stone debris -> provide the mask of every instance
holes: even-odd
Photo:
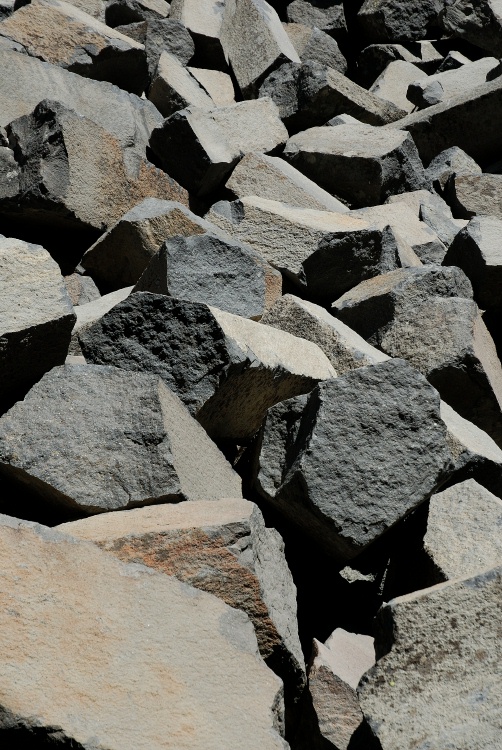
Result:
[[[496,58],[486,57],[474,62],[469,62],[460,68],[442,72],[410,83],[407,94],[408,98],[419,110],[448,99],[461,95],[467,91],[473,89],[489,80],[488,75],[500,64]]]
[[[117,304],[127,298],[134,287],[130,286],[112,292],[99,297],[99,298],[79,306],[75,309],[76,321],[72,330],[70,346],[68,352],[73,355],[81,356],[82,354],[78,338],[79,333],[86,330]]]
[[[443,5],[442,0],[409,0],[405,4],[399,0],[365,0],[357,16],[360,27],[372,42],[406,42],[431,38],[430,34],[437,30],[439,19],[438,17]]]
[[[502,174],[485,174],[465,175],[453,176],[448,186],[448,198],[457,217],[468,219],[480,215],[492,215],[502,220]]]

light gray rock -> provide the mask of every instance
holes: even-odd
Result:
[[[107,294],[85,304],[80,305],[75,309],[76,321],[72,331],[71,340],[69,350],[70,354],[81,356],[82,354],[78,338],[78,334],[86,330],[117,304],[127,298],[131,292],[133,287],[129,286]]]
[[[332,126],[336,126],[346,124],[360,124],[360,121],[350,115],[346,114],[342,114],[337,116],[330,119],[325,125]]]
[[[190,106],[209,110],[215,107],[213,100],[186,67],[171,53],[164,51],[161,55],[148,94],[149,99],[166,118],[178,111]]]
[[[329,192],[333,193],[357,207],[382,204],[389,195],[428,187],[423,167],[412,139],[406,132],[377,128],[367,125],[341,125],[336,127],[313,128],[289,138],[284,152],[285,158],[294,166]]]
[[[145,42],[145,48],[147,56],[149,73],[151,80],[155,73],[161,54],[165,51],[173,55],[179,60],[182,65],[187,65],[194,55],[195,51],[195,46],[192,38],[187,28],[179,21],[172,18],[159,18],[158,20],[148,20]]]
[[[127,212],[104,234],[96,242],[85,254],[81,262],[84,269],[105,286],[113,290],[136,283],[166,238],[176,236],[190,236],[203,233],[211,229],[211,225],[193,213],[183,205],[174,201],[163,201],[155,199],[146,199]]]
[[[467,220],[455,219],[449,217],[438,208],[427,203],[421,203],[419,217],[439,238],[446,248],[450,246],[458,234],[467,224]],[[437,262],[444,262],[443,258]]]
[[[309,60],[313,60],[319,63],[339,71],[340,73],[345,74],[347,70],[347,62],[340,50],[336,41],[322,30],[318,28],[298,23],[288,23],[283,25],[302,62]]]
[[[398,44],[371,44],[363,49],[359,55],[357,61],[357,68],[358,80],[365,86],[369,88],[385,70],[391,62],[398,60],[404,61],[423,69],[420,58],[402,45]]]
[[[15,0],[1,0],[0,5],[0,20],[7,18],[14,12],[15,8]]]
[[[1,516],[2,597],[9,603],[0,613],[1,645],[11,656],[0,665],[0,682],[2,694],[1,735],[12,746],[26,746],[33,741],[44,744],[67,744],[87,750],[98,747],[116,750],[134,746],[138,750],[201,750],[210,746],[255,749],[257,744],[265,750],[284,750],[288,747],[278,732],[282,723],[282,685],[258,657],[256,638],[248,617],[210,595],[141,565],[125,564],[96,546],[45,527]]]
[[[70,4],[80,9],[95,18],[103,22],[107,21],[105,17],[106,16],[107,4],[105,0],[71,0]]]
[[[209,232],[187,237],[176,236],[166,240],[153,258],[135,286],[133,290],[164,294],[181,299],[208,304],[230,313],[254,320],[259,320],[267,309],[282,295],[282,276],[248,245]]]
[[[447,192],[447,198],[455,215],[460,218],[469,219],[478,215],[486,215],[502,219],[502,174],[464,174],[453,176],[448,185]]]
[[[464,38],[468,41],[498,57],[502,56],[502,43],[501,39],[502,23],[502,15],[500,5],[496,0],[478,0],[474,5],[466,0],[452,0],[445,3],[441,18],[441,23],[446,32]]]
[[[64,277],[64,282],[72,303],[75,306],[79,306],[100,298],[100,293],[97,287],[91,277],[82,275],[78,273],[75,273],[68,276]]]
[[[71,331],[75,321],[75,314],[58,266],[45,249],[40,246],[29,244],[17,239],[0,236],[0,407],[2,411],[17,398],[22,398],[28,390],[42,375],[53,367],[64,363],[70,341]]]
[[[454,146],[441,152],[431,161],[426,170],[426,174],[428,178],[440,195],[444,194],[446,188],[449,180],[452,176],[457,175],[471,174],[475,175],[483,173],[478,164],[460,148]]]
[[[474,62],[468,62],[460,68],[437,73],[424,79],[411,82],[407,92],[408,99],[420,109],[436,104],[440,102],[463,94],[486,82],[488,74],[499,65],[498,59],[493,57],[484,57]]]
[[[319,29],[334,37],[341,37],[345,36],[347,29],[343,4],[340,0],[293,0],[287,7],[287,18],[290,23],[295,23],[302,24]]]
[[[453,581],[393,599],[381,609],[378,617],[376,643],[377,664],[363,678],[357,691],[364,715],[383,750],[402,750],[418,746],[436,748],[449,746],[455,749],[486,750],[497,746],[500,730],[501,695],[499,690],[501,650],[498,632],[502,574],[500,567],[469,578]]]
[[[213,439],[244,441],[252,437],[261,425],[267,408],[281,400],[309,391],[318,381],[335,376],[335,371],[322,351],[315,345],[286,333],[205,305],[139,291],[119,304],[79,337],[83,353],[88,361],[103,364],[111,363],[126,370],[145,371],[159,375],[180,398]]]
[[[403,60],[395,60],[388,65],[385,69],[378,77],[370,88],[369,91],[383,99],[392,103],[397,107],[409,113],[413,111],[415,105],[407,96],[408,88],[410,84],[421,79],[428,79],[426,73],[420,70],[417,66]]]
[[[358,369],[320,384],[309,394],[278,404],[269,410],[256,447],[254,473],[256,490],[293,523],[299,526],[330,554],[342,560],[351,559],[429,497],[444,480],[452,466],[446,444],[446,428],[440,418],[438,394],[416,370],[402,360],[392,360]]]
[[[96,513],[161,502],[241,497],[240,479],[201,427],[190,415],[179,399],[157,376],[86,364],[55,368],[33,387],[23,401],[18,403],[0,419],[0,473],[7,475],[22,487],[27,486],[44,502],[59,505],[63,514]]]
[[[460,68],[468,63],[472,62],[469,58],[464,55],[456,50],[451,50],[445,57],[442,62],[437,69],[436,73],[441,73],[446,71]]]
[[[221,43],[221,34],[224,8],[224,4],[219,0],[171,0],[170,18],[180,21],[189,31],[195,43],[198,58],[205,66],[222,70],[226,68],[226,63]]]
[[[235,104],[235,95],[233,83],[231,77],[227,74],[220,71],[200,68],[188,67],[188,70],[211,98],[216,106],[223,106]]]
[[[372,42],[405,42],[430,38],[438,28],[438,16],[444,4],[441,0],[410,0],[405,4],[397,0],[365,0],[357,16],[361,29]]]
[[[253,152],[272,152],[287,141],[287,132],[280,120],[275,104],[267,98],[255,101],[244,101],[236,104],[207,111],[195,107],[177,112],[165,121],[162,126],[153,131],[150,141],[150,146],[163,165],[164,169],[192,193],[203,196],[217,189],[244,155]]]

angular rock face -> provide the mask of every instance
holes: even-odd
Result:
[[[160,57],[148,96],[149,100],[154,104],[164,117],[168,117],[174,113],[188,106],[193,106],[208,110],[214,107],[215,103],[198,82],[173,54],[163,51]]]
[[[496,174],[480,174],[478,175],[464,175],[454,176],[448,186],[448,197],[455,213],[458,217],[469,219],[477,215],[492,215],[502,220],[502,175]]]
[[[333,36],[343,36],[347,29],[343,4],[340,0],[329,0],[325,2],[322,0],[294,0],[287,6],[287,17],[289,22],[301,24],[305,24],[313,28],[318,28]]]
[[[401,109],[409,113],[413,111],[414,105],[407,95],[409,85],[413,82],[428,78],[426,74],[417,67],[411,63],[403,60],[396,60],[391,62],[374,82],[370,89],[370,91],[385,100],[391,102]]]
[[[344,75],[347,70],[347,62],[345,58],[342,54],[335,40],[319,28],[297,23],[290,23],[288,24],[283,24],[286,31],[302,62],[309,60],[313,60],[327,66],[337,70]]]
[[[79,306],[75,310],[77,319],[73,330],[69,350],[70,355],[82,356],[82,353],[78,339],[78,334],[91,326],[113,307],[124,299],[128,297],[132,290],[132,287],[127,287],[104,295],[95,300]]]
[[[502,42],[500,37],[502,26],[502,16],[499,3],[494,0],[479,0],[475,5],[464,0],[453,0],[445,5],[441,18],[442,27],[448,32],[464,38],[497,56],[502,55]]]
[[[33,491],[43,501],[55,504],[68,513],[94,513],[160,502],[240,496],[240,481],[219,451],[173,393],[156,376],[122,371],[113,367],[75,365],[54,369],[32,388],[24,401],[18,403],[0,419],[0,472]],[[32,423],[31,416],[36,411],[37,423]],[[54,404],[57,400],[59,410],[54,415]]]
[[[475,62],[469,62],[459,69],[447,71],[413,82],[408,89],[408,98],[420,109],[463,94],[468,90],[473,89],[489,80],[488,75],[500,64],[496,58],[487,57]]]
[[[2,516],[0,522],[2,581],[2,597],[10,604],[1,611],[2,646],[11,656],[0,663],[2,705],[0,733],[9,746],[23,746],[35,736],[38,743],[72,744],[87,750],[99,746],[115,750],[133,746],[140,750],[170,748],[201,750],[210,742],[222,747],[263,748],[279,750],[287,746],[275,729],[280,721],[282,691],[279,680],[257,658],[256,641],[249,618],[209,595],[139,565],[127,565],[90,544],[41,526]]]
[[[225,60],[221,43],[221,33],[224,5],[220,0],[172,0],[170,10],[170,18],[180,21],[189,31],[195,42],[197,50],[197,55],[201,58],[205,65],[210,65],[218,69],[225,65]]]
[[[358,20],[361,27],[368,37],[375,42],[401,42],[431,38],[429,33],[438,27],[438,16],[443,6],[442,0],[412,0],[404,4],[398,0],[365,0],[358,14]]]
[[[438,154],[429,164],[426,171],[426,175],[438,192],[443,194],[451,177],[456,175],[471,174],[481,174],[481,169],[478,164],[461,149],[454,146]]]

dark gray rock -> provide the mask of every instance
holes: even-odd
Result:
[[[357,16],[361,29],[372,42],[405,42],[431,38],[438,27],[438,16],[443,7],[443,0],[408,0],[405,4],[399,0],[365,0]]]
[[[170,13],[170,5],[164,0],[107,0],[105,15],[107,25],[114,27],[125,24],[144,21],[149,23],[161,19],[166,19]],[[87,0],[78,0],[80,2]]]
[[[352,558],[429,497],[444,480],[452,467],[446,445],[446,429],[440,418],[438,394],[416,370],[402,360],[394,360],[359,369],[320,384],[309,395],[286,401],[269,410],[256,447],[254,475],[256,490],[291,521],[299,526],[330,554],[344,560]]]
[[[195,50],[194,42],[189,32],[181,22],[172,18],[152,20],[148,22],[145,41],[145,49],[147,57],[150,79],[154,75],[158,62],[162,52],[167,51],[178,59],[182,65],[187,65],[193,57]]]
[[[441,17],[441,23],[446,32],[462,38],[498,57],[502,56],[502,15],[499,3],[495,0],[478,0],[475,4],[467,0],[450,0],[445,4]]]
[[[121,33],[131,38],[144,45],[146,39],[147,25],[147,21],[138,21],[127,24],[116,26],[115,29]]]
[[[441,83],[439,80],[432,80],[425,83],[418,81],[412,83],[408,86],[407,93],[407,97],[415,106],[415,108],[419,110],[438,104],[446,98],[445,92]]]
[[[26,397],[0,419],[0,471],[20,485],[29,487],[43,502],[55,503],[68,513],[84,512],[89,514],[153,503],[241,496],[240,480],[223,456],[175,395],[154,375],[85,364],[55,368],[33,387]]]
[[[454,146],[441,152],[431,160],[426,170],[426,175],[440,195],[444,194],[448,182],[452,176],[469,174],[475,175],[483,173],[478,164],[467,154],[460,148]]]
[[[347,29],[343,4],[340,0],[294,0],[287,6],[287,18],[290,23],[295,23],[302,24],[319,29],[334,37],[340,38],[346,35]]]
[[[330,36],[320,29],[297,23],[283,24],[289,37],[299,56],[302,63],[308,60],[312,60],[331,68],[337,69],[340,73],[345,74],[347,70],[347,62],[340,50],[336,41]]]
[[[79,333],[89,328],[106,313],[130,294],[133,288],[129,286],[104,295],[96,299],[76,307],[75,312],[77,319],[74,327],[72,331],[71,343],[68,351],[70,356],[82,357],[83,363],[85,363],[85,358],[83,357],[78,338]],[[71,364],[67,357],[66,364]]]
[[[460,218],[469,219],[478,215],[491,215],[502,220],[502,174],[472,174],[454,175],[448,183],[446,197],[452,208],[453,214]]]

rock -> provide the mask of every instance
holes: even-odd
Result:
[[[146,39],[147,27],[148,25],[146,21],[140,21],[131,23],[115,26],[115,30],[127,36],[144,45]]]
[[[387,360],[388,356],[368,344],[364,339],[343,323],[327,312],[324,308],[290,294],[286,294],[278,299],[271,308],[264,315],[261,322],[317,344],[326,355],[335,369],[338,375],[342,375],[355,369]]]
[[[441,23],[446,32],[462,38],[498,57],[502,56],[502,43],[501,39],[502,23],[502,16],[499,5],[495,0],[479,0],[474,5],[464,0],[453,0],[445,4],[441,17]]]
[[[241,497],[240,479],[202,429],[189,414],[175,394],[164,385],[157,376],[86,364],[55,368],[33,387],[23,401],[18,403],[0,419],[0,473],[14,479],[19,486],[31,489],[42,503],[56,504],[64,515],[96,513],[161,502]]]
[[[411,83],[424,79],[428,79],[427,75],[413,64],[402,60],[395,60],[389,64],[376,80],[370,88],[370,92],[378,96],[384,100],[391,102],[397,107],[409,113],[413,111],[414,105],[407,97],[408,88]]]
[[[361,52],[357,60],[357,70],[358,80],[365,86],[369,88],[385,70],[389,64],[397,60],[404,61],[419,67],[421,62],[419,58],[402,45],[398,44],[373,44],[364,48]]]
[[[196,68],[190,67],[187,69],[203,88],[217,106],[223,106],[235,104],[235,93],[231,77],[225,73],[215,70]]]
[[[429,204],[423,203],[420,207],[419,217],[437,236],[447,249],[450,246],[459,232],[466,226],[467,221],[450,218],[444,213],[436,207]],[[440,261],[438,256],[438,262],[444,262],[444,256]]]
[[[297,525],[331,555],[345,561],[355,556],[430,496],[445,479],[452,466],[446,446],[446,429],[440,418],[438,394],[416,370],[402,360],[392,360],[358,369],[320,384],[309,394],[278,404],[269,410],[256,447],[254,475],[256,490],[293,523]]]
[[[170,5],[164,0],[108,0],[106,7],[106,23],[113,27],[127,23],[145,21],[149,24],[160,20],[167,19],[170,13]],[[90,0],[84,0],[86,3]]]
[[[496,174],[466,174],[462,175],[455,175],[448,184],[447,195],[455,215],[461,218],[470,219],[474,216],[486,214],[502,220],[502,175]]]
[[[133,287],[130,286],[102,296],[85,304],[80,305],[75,309],[76,321],[72,333],[69,352],[74,355],[79,356],[82,354],[78,338],[78,333],[83,332],[89,328],[106,313],[110,310],[117,304],[128,297],[131,292]]]
[[[444,194],[448,182],[452,176],[469,174],[475,175],[483,173],[478,164],[460,148],[454,146],[441,152],[431,161],[426,170],[426,175],[440,195]]]
[[[500,733],[499,721],[502,704],[498,687],[500,683],[500,639],[497,632],[502,572],[499,567],[472,577],[454,581],[393,599],[381,609],[378,618],[376,644],[377,663],[363,678],[358,691],[360,703],[366,719],[383,750],[403,748],[403,737],[407,746],[439,748],[449,746],[474,750],[496,747]]]
[[[201,750],[209,746],[254,749],[257,743],[266,750],[284,750],[287,746],[278,733],[282,720],[282,688],[277,677],[257,657],[256,639],[249,619],[216,598],[142,566],[124,563],[90,543],[84,542],[46,527],[1,516],[2,596],[9,604],[1,612],[2,645],[11,655],[0,666],[2,709],[0,732],[10,746],[63,743],[89,750],[94,746],[117,750],[133,746],[139,750]]]
[[[101,296],[97,287],[91,277],[82,275],[78,273],[73,274],[65,277],[64,282],[72,303],[73,305],[78,306],[100,298]]]
[[[14,153],[10,148],[0,145],[0,201],[6,198],[13,198],[19,193],[20,183],[19,166],[15,160]]]
[[[357,207],[382,204],[389,195],[427,187],[424,170],[412,139],[405,131],[379,129],[368,125],[341,125],[334,128],[313,128],[290,138],[286,145],[284,156],[294,166],[329,192],[333,193]]]
[[[153,131],[150,142],[151,148],[161,162],[164,169],[192,193],[203,196],[218,188],[241,158],[248,152],[272,152],[287,140],[287,131],[279,119],[276,106],[268,98],[255,101],[247,101],[207,111],[195,107],[177,112],[165,121],[162,126]]]
[[[487,81],[487,74],[498,66],[499,62],[495,57],[485,57],[473,62],[469,62],[460,68],[435,74],[424,79],[411,82],[407,92],[408,99],[420,109],[436,104],[444,100],[456,97],[483,84]]]
[[[64,363],[70,341],[71,332],[76,318],[58,266],[45,249],[40,246],[29,244],[17,239],[0,236],[0,408],[1,412],[15,400],[24,396],[29,389],[42,375],[53,367]]]
[[[15,8],[15,0],[0,0],[0,20],[7,18],[14,12]]]
[[[340,50],[336,41],[322,30],[298,23],[288,23],[283,25],[301,61],[313,60],[328,67],[333,68],[345,75],[347,68],[347,62]]]
[[[176,236],[166,240],[153,258],[132,291],[143,291],[166,295],[194,302],[201,302],[231,313],[258,321],[267,309],[282,295],[282,276],[248,245],[208,232],[187,237]]]
[[[463,66],[472,62],[469,58],[464,55],[456,50],[451,50],[445,57],[440,65],[437,69],[436,73],[442,73],[446,71],[460,68]]]
[[[20,8],[9,18],[0,23],[0,35],[20,44],[27,54],[86,77],[108,81],[139,96],[144,90],[147,82],[147,68],[144,46],[112,29],[76,7],[60,0],[34,0],[30,4]]]
[[[404,42],[427,39],[433,37],[438,25],[438,16],[443,6],[442,0],[409,0],[405,5],[399,0],[365,0],[357,16],[359,25],[367,37],[374,42]]]
[[[180,203],[173,201],[163,201],[155,199],[146,199],[122,216],[86,253],[81,261],[82,267],[102,284],[113,290],[136,283],[166,238],[176,236],[190,236],[203,233],[210,230],[211,226]]]
[[[165,50],[161,55],[158,64],[148,95],[149,99],[166,118],[178,111],[190,106],[209,110],[214,108],[215,104],[212,99],[189,71],[176,57]]]
[[[346,124],[360,124],[360,121],[350,115],[346,114],[342,114],[337,116],[330,119],[326,124],[328,126],[336,126]]]
[[[252,437],[260,427],[268,407],[286,398],[309,391],[318,381],[335,376],[335,371],[323,353],[313,344],[255,322],[200,304],[139,291],[119,304],[78,338],[87,361],[102,364],[112,364],[126,370],[147,371],[160,376],[179,397],[213,439],[243,441]]]
[[[300,208],[305,208],[345,213],[349,210],[344,204],[318,186],[315,182],[307,178],[283,159],[258,153],[249,153],[239,162],[225,186],[235,198],[243,198],[251,196],[258,196],[263,199],[276,200],[279,194],[283,203]]]
[[[205,67],[209,67],[224,70],[226,63],[221,43],[221,34],[224,8],[224,4],[219,0],[171,0],[170,18],[180,21],[189,31],[194,40],[197,52],[197,57]]]
[[[195,49],[194,43],[190,34],[186,27],[179,21],[172,18],[158,18],[160,19],[148,21],[145,42],[145,48],[147,56],[150,79],[154,76],[161,54],[165,51],[177,58],[182,65],[187,65],[194,55]]]
[[[319,29],[334,37],[341,37],[345,36],[347,29],[343,4],[340,0],[293,0],[287,7],[287,18],[290,23],[304,24],[304,25]]]
[[[291,61],[299,64],[300,59],[284,28],[275,10],[264,0],[225,0],[220,38],[225,57],[231,67],[243,96],[249,98],[256,96],[260,84],[269,73],[284,62]]]
[[[306,684],[304,661],[298,636],[296,617],[296,589],[284,556],[284,543],[275,529],[265,527],[263,517],[257,506],[247,501],[230,499],[218,501],[203,501],[155,506],[119,513],[109,513],[61,525],[58,530],[72,536],[94,542],[104,550],[117,556],[124,562],[133,562],[148,566],[195,588],[217,596],[230,606],[247,614],[254,627],[261,655],[270,668],[280,676],[285,685],[286,709],[293,710]]]

